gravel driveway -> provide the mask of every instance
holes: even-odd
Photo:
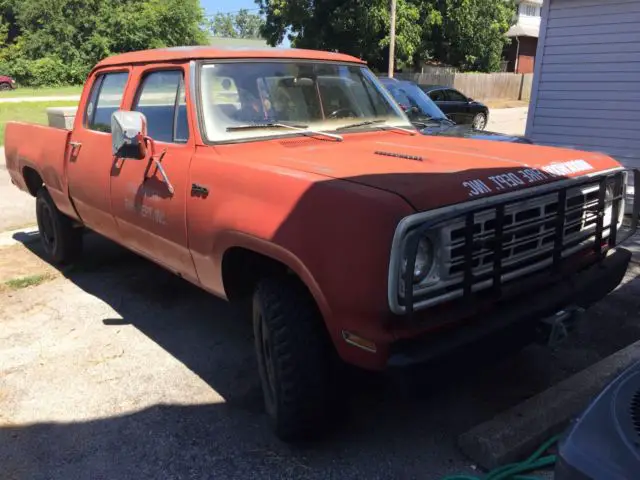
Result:
[[[420,388],[398,390],[398,381],[358,376],[345,396],[346,409],[341,429],[323,441],[293,448],[274,440],[265,422],[253,356],[250,324],[223,303],[144,260],[94,235],[88,238],[86,259],[76,268],[45,284],[0,293],[0,460],[4,478],[28,479],[131,478],[412,478],[435,479],[447,473],[468,471],[469,463],[455,450],[456,435],[639,337],[640,286],[635,279],[591,311],[586,327],[557,351],[535,345],[508,359],[482,366],[477,357],[459,359],[462,369],[449,364],[421,372]],[[38,243],[1,249],[0,255],[10,255],[13,263],[39,257]]]

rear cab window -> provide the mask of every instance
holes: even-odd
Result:
[[[122,100],[129,76],[128,72],[108,72],[97,76],[92,87],[85,113],[84,123],[85,127],[91,130],[111,133],[111,117],[112,113],[119,109]]]

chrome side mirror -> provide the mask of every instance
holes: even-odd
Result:
[[[142,159],[146,157],[146,148],[145,139],[147,135],[147,122],[146,118],[142,113],[134,111],[116,110],[111,117],[112,147],[112,152],[114,156],[119,158]]]

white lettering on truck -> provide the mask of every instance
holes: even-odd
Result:
[[[466,188],[470,197],[491,193],[495,191],[503,191],[526,185],[537,183],[554,177],[563,176],[568,176],[572,174],[586,172],[595,168],[585,160],[580,159],[559,163],[555,163],[545,166],[540,169],[532,168],[528,168],[514,172],[500,174],[489,176],[487,180],[479,179],[465,180],[461,185]]]

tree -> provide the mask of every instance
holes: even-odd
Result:
[[[396,18],[396,67],[401,68],[429,59],[440,60],[465,69],[495,70],[499,65],[499,58],[505,43],[504,33],[508,30],[515,8],[512,0],[398,0]],[[366,60],[373,68],[384,69],[387,62],[388,54],[390,17],[389,0],[261,0],[256,0],[266,18],[262,33],[271,45],[278,45],[287,35],[295,47],[313,48],[348,53]]]
[[[252,14],[247,9],[240,9],[237,14],[233,14],[229,13],[225,14],[221,13],[216,14],[209,27],[214,36],[233,38],[245,38],[250,39],[261,38],[261,32],[264,22],[260,15]]]
[[[513,1],[477,0],[446,0],[441,7],[442,19],[442,28],[437,32],[435,42],[435,56],[445,62],[459,67],[464,70],[495,71],[499,68],[503,49],[509,39],[504,35],[512,23],[514,17],[515,5]]]
[[[200,27],[203,22],[203,13],[198,0],[0,0],[0,11],[6,26],[0,25],[0,41],[5,30],[4,45],[0,43],[0,69],[14,75],[21,83],[35,85],[77,83],[83,82],[88,72],[98,61],[112,54],[142,49],[184,45],[203,44],[207,42],[207,36]]]

